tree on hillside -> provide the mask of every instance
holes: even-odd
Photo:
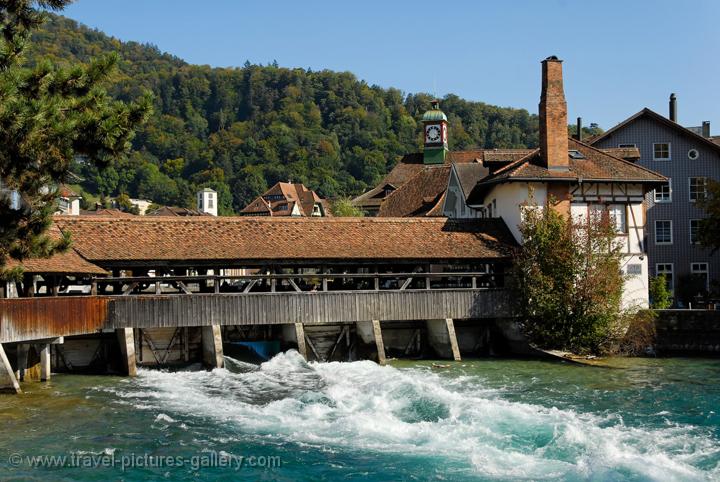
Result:
[[[60,10],[68,4],[70,0],[0,0],[0,121],[0,272],[8,257],[19,259],[34,256],[48,256],[57,250],[67,248],[69,239],[51,240],[45,233],[50,224],[58,185],[66,180],[70,164],[80,157],[85,164],[108,165],[112,160],[129,149],[134,130],[149,114],[150,100],[147,96],[138,103],[125,103],[111,99],[100,86],[110,74],[118,59],[113,55],[104,56],[86,65],[59,68],[42,60],[30,69],[23,65],[23,56],[32,32],[40,26],[46,16],[40,9]]]
[[[528,206],[524,210],[520,229],[524,241],[515,259],[515,282],[524,317],[524,329],[530,340],[541,348],[564,349],[579,353],[586,352],[597,353],[603,351],[609,341],[618,334],[618,324],[621,320],[621,299],[624,279],[620,269],[621,247],[616,240],[615,224],[606,211],[597,212],[588,218],[574,219],[564,216],[551,207]]]
[[[376,185],[404,154],[422,150],[421,118],[433,97],[427,94],[411,94],[370,85],[347,72],[320,71],[248,64],[237,69],[190,65],[153,47],[131,42],[123,42],[58,15],[50,15],[50,20],[35,32],[27,63],[35,66],[42,57],[61,63],[85,62],[102,53],[116,53],[121,58],[108,90],[114,98],[127,101],[146,88],[155,93],[154,112],[146,125],[138,129],[128,161],[114,171],[101,171],[89,164],[82,166],[83,189],[89,194],[113,197],[125,192],[132,197],[158,196],[154,201],[192,208],[194,193],[206,184],[201,173],[222,169],[223,175],[214,188],[220,193],[230,191],[228,210],[238,212],[269,186],[290,179],[303,183],[325,198],[352,197]],[[538,117],[520,109],[502,108],[449,95],[441,103],[450,120],[450,144],[452,149],[483,147],[531,147],[537,145]],[[168,188],[152,189],[146,179],[162,179]],[[159,168],[160,176],[149,164]]]
[[[364,214],[362,210],[353,205],[349,198],[341,198],[332,202],[331,209],[332,215],[338,217],[364,217]]]

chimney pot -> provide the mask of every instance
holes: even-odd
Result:
[[[539,105],[540,135],[540,150],[542,162],[548,169],[559,170],[567,170],[569,166],[567,108],[563,86],[562,61],[555,56],[551,56],[542,61],[542,84],[541,97]]]
[[[674,122],[677,122],[677,104],[676,97],[675,93],[671,93],[669,101],[669,119]]]
[[[576,137],[577,141],[582,141],[583,136],[582,127],[582,119],[581,117],[577,117]]]
[[[702,126],[702,133],[703,137],[708,138],[710,138],[710,121],[703,121]]]

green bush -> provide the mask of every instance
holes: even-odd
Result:
[[[650,278],[649,285],[649,293],[651,308],[656,309],[668,309],[672,304],[672,298],[670,290],[668,289],[667,280],[664,274],[662,274]]]

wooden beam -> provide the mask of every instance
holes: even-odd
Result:
[[[372,320],[373,332],[377,350],[378,358],[378,362],[381,366],[386,364],[386,359],[384,343],[382,336],[381,324],[380,320]]]
[[[122,294],[123,296],[127,296],[137,287],[139,283],[137,282],[131,282],[124,290],[123,288]]]
[[[257,279],[252,279],[248,284],[243,291],[243,293],[249,293],[250,291],[255,285],[259,280],[259,279],[255,278]]]
[[[180,290],[185,294],[186,294],[190,295],[193,294],[191,290],[187,287],[183,281],[177,281],[177,285]]]
[[[306,343],[311,349],[316,358],[316,360],[321,362],[325,361],[319,354],[315,347],[310,338],[306,333],[305,335],[305,341]]]
[[[0,343],[0,391],[15,393],[21,393],[20,386],[2,345]]]
[[[295,323],[295,327],[296,339],[298,346],[298,351],[303,358],[307,361],[307,348],[306,344],[305,339],[304,327],[302,323]]]
[[[116,330],[116,332],[121,349],[122,363],[126,373],[128,376],[133,377],[137,375],[137,368],[135,344],[134,331],[132,328],[125,328]]]
[[[349,326],[345,325],[341,330],[340,333],[333,346],[328,356],[326,361],[331,361],[334,354],[337,348],[342,341],[343,337],[347,336],[346,335],[346,332],[349,331]]]
[[[454,321],[450,318],[445,319],[450,341],[453,357],[454,361],[461,361],[461,356],[454,326]]]
[[[290,279],[289,277],[288,281],[290,285],[294,288],[295,292],[302,292],[302,291],[291,277]]]

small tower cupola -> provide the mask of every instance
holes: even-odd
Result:
[[[217,192],[209,188],[204,188],[197,193],[197,207],[198,211],[214,216],[218,216],[217,197]]]
[[[424,132],[424,155],[423,160],[424,164],[444,164],[448,151],[448,122],[446,116],[439,106],[439,100],[432,100],[432,108],[424,113],[422,120]]]

